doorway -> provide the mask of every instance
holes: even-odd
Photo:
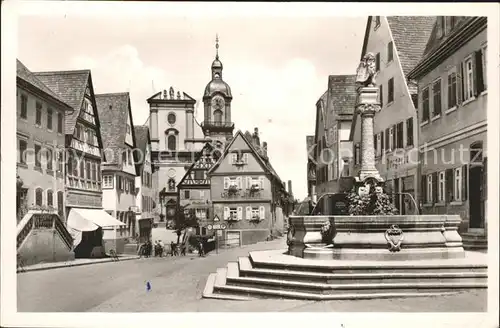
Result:
[[[484,167],[483,163],[482,142],[480,141],[470,145],[470,159],[468,179],[469,193],[468,191],[469,199],[469,229],[484,229],[485,217],[485,188],[486,188]]]

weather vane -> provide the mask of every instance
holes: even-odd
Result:
[[[218,53],[219,43],[218,32],[216,35],[216,59],[218,59]]]

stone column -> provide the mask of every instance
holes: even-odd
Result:
[[[378,171],[375,166],[375,151],[373,141],[374,136],[373,127],[375,114],[380,111],[381,107],[378,101],[378,88],[374,87],[363,87],[359,89],[356,107],[356,112],[360,115],[361,121],[361,169],[358,177],[359,181],[364,181],[368,178],[374,178],[379,181],[383,181]]]

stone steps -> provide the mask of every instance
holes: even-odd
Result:
[[[260,298],[284,298],[318,300],[387,298],[438,295],[459,292],[465,289],[487,288],[487,265],[456,263],[452,262],[439,264],[440,260],[433,263],[393,264],[387,263],[371,265],[351,262],[344,264],[336,262],[336,267],[317,261],[315,266],[305,260],[302,265],[294,263],[280,263],[259,259],[258,254],[251,253],[249,257],[240,257],[237,262],[229,262],[226,268],[218,268],[216,273],[210,275],[202,297],[209,298],[220,298],[238,300],[246,300]],[[290,258],[290,262],[297,261]]]
[[[464,234],[462,237],[463,248],[466,250],[485,250],[488,248],[488,244],[487,237],[483,235]]]

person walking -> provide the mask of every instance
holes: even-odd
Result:
[[[199,255],[200,257],[204,257],[205,255],[204,246],[202,241],[200,238],[198,245],[199,251]]]
[[[176,254],[176,247],[173,241],[172,240],[170,245],[171,247],[170,253],[171,251],[171,256],[175,256]]]

